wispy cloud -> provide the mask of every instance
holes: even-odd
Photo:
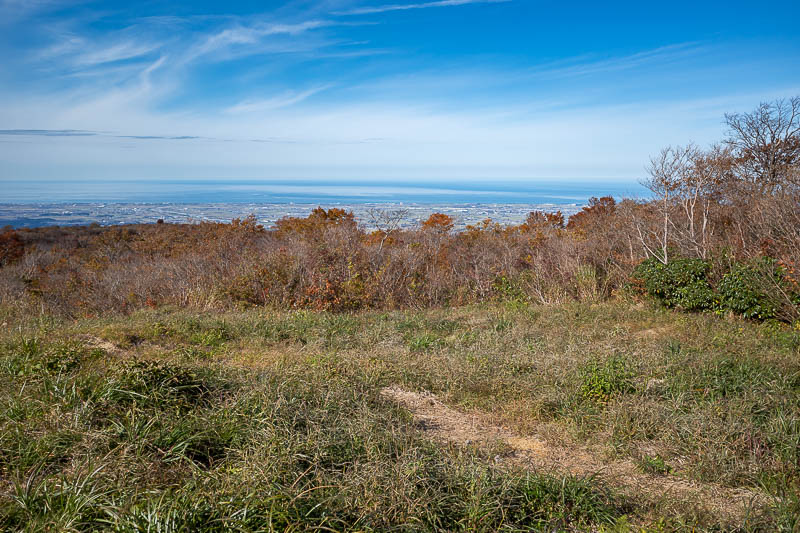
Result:
[[[259,24],[250,26],[240,25],[224,29],[208,36],[201,42],[190,49],[185,59],[186,62],[239,45],[255,45],[268,36],[283,35],[295,36],[308,31],[331,25],[331,22],[323,20],[311,20],[294,24]]]
[[[384,138],[369,138],[345,140],[341,140],[319,139],[315,140],[278,137],[272,137],[270,138],[259,138],[249,139],[249,142],[271,144],[303,144],[326,145],[352,145],[378,143],[388,140]],[[237,142],[234,140],[228,140],[232,142]]]
[[[59,137],[95,136],[100,133],[92,131],[68,129],[60,130],[34,129],[8,129],[6,130],[0,130],[0,135],[15,136],[36,136]]]
[[[86,53],[80,54],[74,58],[75,64],[79,66],[91,66],[131,59],[143,56],[158,49],[161,45],[158,43],[138,43],[131,41],[116,43],[107,46],[99,46],[92,50]]]
[[[8,129],[4,130],[0,130],[0,136],[6,136],[25,137],[29,136],[50,137],[104,137],[125,139],[146,140],[193,140],[202,139],[219,140],[199,136],[189,135],[129,135],[95,131],[72,129]]]
[[[553,78],[582,76],[631,70],[655,64],[663,65],[672,62],[697,56],[707,49],[699,42],[685,42],[642,51],[629,55],[600,59],[585,56],[542,65],[533,68],[530,72],[534,74]]]
[[[270,111],[289,107],[303,101],[316,94],[329,88],[331,85],[326,85],[299,92],[287,92],[283,94],[269,98],[257,100],[246,100],[226,109],[226,113],[235,114]]]
[[[173,136],[151,135],[115,135],[116,138],[134,139],[141,140],[192,140],[201,139],[204,137],[196,136],[190,136],[186,135],[182,136]]]
[[[361,15],[374,14],[393,11],[400,11],[416,9],[422,9],[465,5],[472,4],[499,3],[511,2],[513,0],[436,0],[438,1],[404,4],[388,4],[376,6],[356,8],[348,10],[335,12],[336,15]]]

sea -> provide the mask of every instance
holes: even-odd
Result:
[[[354,211],[358,218],[365,220],[365,215],[380,210],[402,210],[405,214],[404,225],[411,225],[433,211],[452,214],[460,226],[489,218],[502,223],[519,223],[530,210],[561,211],[567,215],[577,213],[591,197],[610,196],[617,198],[647,198],[647,191],[634,180],[605,179],[591,180],[493,180],[379,182],[357,181],[221,179],[213,180],[142,180],[0,180],[0,226],[29,227],[64,225],[147,223],[162,219],[167,222],[224,221],[253,214],[263,223],[269,225],[282,216],[303,216],[316,206],[346,208]]]

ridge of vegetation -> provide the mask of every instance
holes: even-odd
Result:
[[[504,226],[488,220],[455,233],[451,217],[436,213],[412,229],[399,229],[400,212],[375,213],[376,230],[368,233],[348,211],[317,208],[306,218],[284,218],[268,231],[251,217],[228,224],[211,223],[27,229],[7,229],[0,234],[0,301],[17,309],[81,316],[165,305],[217,309],[255,305],[319,310],[394,309],[466,304],[500,298],[541,304],[605,300],[632,288],[657,297],[666,305],[691,310],[730,311],[749,318],[796,322],[800,314],[800,97],[763,105],[750,114],[726,116],[730,131],[724,142],[705,151],[693,146],[667,148],[650,162],[646,184],[655,194],[650,201],[594,197],[581,212],[565,220],[561,213],[531,212],[523,224]]]

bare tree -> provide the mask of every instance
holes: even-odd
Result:
[[[394,233],[400,230],[402,221],[408,217],[409,210],[404,208],[388,210],[375,208],[371,208],[366,211],[370,226],[375,228],[380,232],[381,236],[379,247],[379,251],[381,251],[385,243],[390,237]]]
[[[717,145],[706,152],[696,151],[692,155],[691,168],[685,174],[677,192],[678,200],[681,206],[685,220],[685,224],[672,226],[687,245],[697,255],[705,259],[708,254],[710,246],[710,237],[713,233],[711,214],[712,207],[720,198],[720,189],[727,180],[730,173],[730,152],[728,148]]]
[[[657,239],[660,250],[655,250],[648,243],[640,226],[638,227],[640,240],[647,252],[665,264],[669,263],[668,248],[670,240],[670,229],[674,227],[674,223],[671,218],[671,212],[682,191],[686,190],[686,184],[691,182],[694,164],[700,153],[696,146],[690,144],[684,147],[679,146],[663,148],[658,156],[651,158],[650,163],[647,167],[649,177],[642,181],[643,185],[652,191],[656,197],[660,215],[662,220],[660,234]]]
[[[786,100],[782,99],[769,103],[763,103],[753,112],[742,114],[726,114],[725,118],[729,131],[726,141],[734,153],[736,178],[752,192],[762,195],[786,192],[790,188],[796,189],[800,185],[796,168],[800,163],[800,96]]]

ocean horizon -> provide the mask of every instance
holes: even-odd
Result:
[[[504,204],[573,204],[584,205],[592,196],[646,197],[648,191],[633,180],[554,180],[508,181],[496,180],[432,181],[428,182],[414,181],[385,183],[362,181],[289,180],[226,179],[210,180],[164,180],[144,179],[140,180],[4,180],[0,182],[3,187],[0,204],[129,203],[201,204],[214,203],[314,204],[357,203],[471,204],[478,203]]]
[[[0,226],[25,227],[84,225],[95,223],[109,225],[155,222],[160,219],[173,223],[204,221],[224,222],[253,214],[262,223],[269,226],[283,216],[305,217],[315,206],[338,207],[352,211],[361,222],[369,224],[370,213],[375,210],[405,210],[404,224],[411,226],[435,211],[452,215],[458,228],[489,218],[505,224],[519,224],[531,210],[560,211],[566,216],[576,213],[594,196],[644,197],[645,190],[639,184],[624,182],[549,181],[490,181],[381,183],[357,181],[335,183],[317,180],[185,180],[59,181],[53,180],[5,181],[0,208]]]

